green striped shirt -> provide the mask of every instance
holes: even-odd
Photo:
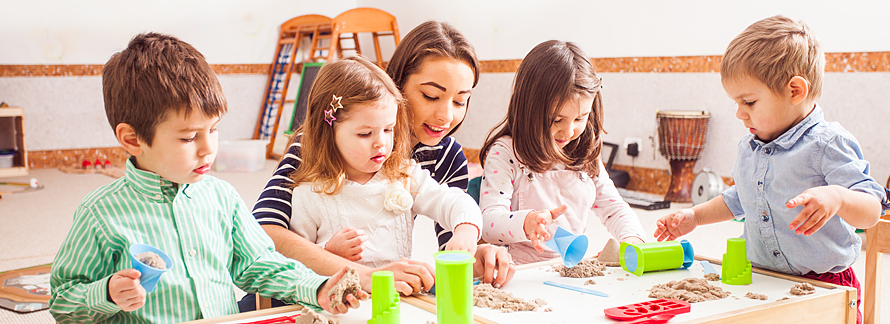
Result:
[[[128,159],[125,176],[92,192],[78,206],[72,227],[52,265],[50,311],[59,323],[103,322],[138,323],[170,323],[235,314],[238,310],[232,283],[248,293],[260,292],[264,296],[306,305],[318,305],[317,291],[327,278],[316,274],[301,264],[275,252],[273,243],[248,211],[243,201],[232,186],[217,178],[206,176],[198,183],[177,185],[153,173],[139,170]],[[165,252],[173,261],[174,267],[162,275],[154,291],[147,294],[145,305],[134,312],[124,312],[107,298],[107,281],[115,272],[133,267],[128,252],[129,245],[137,243],[152,245]]]

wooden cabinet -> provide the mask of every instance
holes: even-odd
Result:
[[[23,109],[16,107],[5,107],[0,109],[0,151],[12,149],[17,152],[13,158],[12,167],[4,167],[0,168],[0,177],[17,176],[23,176],[28,174],[28,169],[27,152],[25,148],[24,138]]]

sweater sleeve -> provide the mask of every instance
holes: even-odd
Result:
[[[466,191],[469,184],[467,160],[463,152],[460,144],[454,139],[449,137],[451,139],[442,150],[440,157],[436,162],[439,165],[435,169],[436,174],[432,176],[440,183],[446,184],[450,187],[456,187]]]
[[[475,225],[481,234],[482,218],[480,211],[474,200],[461,189],[440,184],[429,176],[428,170],[424,170],[417,164],[412,162],[409,172],[411,184],[410,190],[414,200],[412,211],[416,214],[426,215],[438,223],[444,228],[452,232],[456,226],[465,223]]]
[[[528,240],[523,228],[525,219],[531,209],[513,211],[510,206],[514,191],[514,181],[522,172],[517,161],[513,155],[511,147],[500,141],[494,144],[486,157],[484,170],[481,184],[479,205],[482,210],[483,220],[483,240],[490,243],[514,243]]]
[[[267,183],[254,206],[253,211],[253,215],[259,224],[264,225],[277,225],[285,228],[289,228],[290,218],[292,206],[292,192],[289,188],[293,185],[293,181],[289,177],[290,173],[297,169],[301,163],[301,156],[300,135],[295,135],[299,137],[289,147],[271,178]]]
[[[597,196],[592,210],[600,219],[603,224],[613,237],[620,241],[629,237],[636,236],[645,242],[645,233],[640,222],[638,217],[628,204],[622,198],[614,185],[602,163],[600,161],[599,168],[599,176],[593,179],[596,186]]]

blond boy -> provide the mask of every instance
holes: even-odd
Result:
[[[737,159],[732,174],[736,184],[721,195],[705,203],[667,215],[658,220],[655,235],[659,240],[672,239],[690,232],[697,226],[738,218],[746,218],[743,238],[747,239],[747,254],[750,261],[758,267],[857,288],[861,285],[850,267],[859,256],[861,240],[854,232],[856,228],[867,228],[876,224],[887,200],[886,192],[869,174],[869,167],[855,138],[838,124],[824,121],[822,108],[816,103],[820,97],[825,62],[821,45],[807,25],[800,21],[782,16],[775,16],[755,22],[729,44],[721,64],[721,81],[728,96],[738,104],[736,115],[751,134],[739,142]]]

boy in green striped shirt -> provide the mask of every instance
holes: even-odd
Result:
[[[103,69],[103,91],[107,117],[119,142],[132,156],[127,161],[125,176],[92,192],[78,205],[72,227],[52,266],[50,312],[59,323],[101,322],[138,323],[173,323],[238,313],[232,283],[247,292],[310,306],[318,306],[334,314],[347,312],[346,305],[331,310],[328,292],[344,273],[345,268],[329,280],[274,251],[273,243],[250,214],[242,199],[230,184],[206,174],[215,157],[218,140],[217,123],[228,108],[220,84],[202,54],[188,44],[168,35],[149,33],[134,37],[126,49],[112,56]],[[162,275],[153,292],[147,293],[138,280],[141,275],[131,264],[128,247],[138,243],[151,245],[165,252],[173,261],[173,267]],[[357,296],[348,296],[348,306],[354,308],[368,295],[360,290]]]

